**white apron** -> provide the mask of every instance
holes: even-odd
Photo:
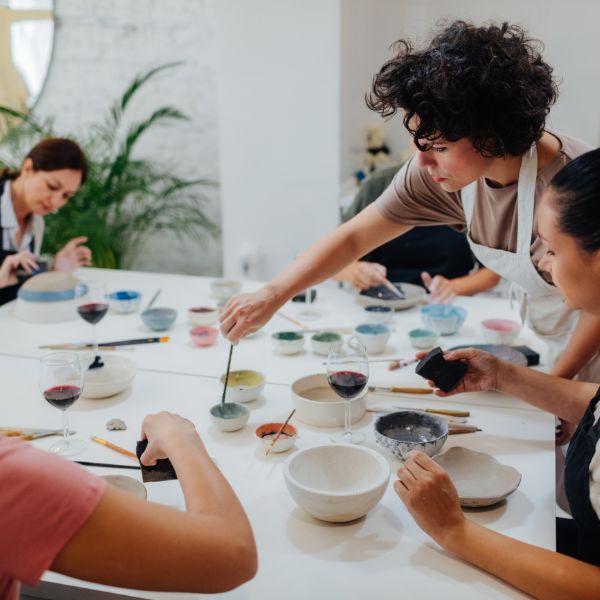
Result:
[[[474,182],[461,190],[461,197],[468,230],[467,238],[473,253],[482,264],[511,282],[511,299],[514,292],[520,303],[521,318],[547,346],[547,363],[551,368],[564,350],[581,314],[579,310],[569,309],[559,289],[545,281],[536,269],[531,259],[531,246],[533,233],[536,183],[537,177],[537,149],[535,143],[522,158],[517,189],[517,244],[516,253],[492,248],[475,243],[471,236],[471,226],[478,182]],[[587,381],[600,382],[600,356],[596,355],[580,372],[578,378]]]

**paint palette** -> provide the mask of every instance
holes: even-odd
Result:
[[[393,285],[405,296],[402,300],[390,290],[384,286],[374,287],[364,290],[357,295],[357,302],[363,306],[387,306],[395,310],[402,310],[410,308],[418,304],[426,298],[426,292],[423,287],[407,283],[393,282]]]

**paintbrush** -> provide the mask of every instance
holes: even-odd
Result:
[[[395,286],[387,278],[385,279],[384,280],[383,285],[392,292],[400,299],[402,300],[406,300],[406,296]]]
[[[280,312],[275,313],[282,318],[288,321],[304,330],[307,330],[308,328],[306,325],[299,321]]]
[[[128,465],[117,464],[96,462],[86,461],[72,461],[80,465],[94,467],[116,468],[123,469],[129,469],[140,470],[141,468],[140,466]]]
[[[295,413],[296,409],[293,409],[285,421],[281,426],[272,440],[266,451],[266,455],[267,457],[271,450],[272,449],[279,438],[285,427],[289,422],[294,413]]]
[[[93,441],[111,449],[137,461],[138,459],[137,455],[134,453],[113,443],[103,439],[96,436],[91,436],[92,441]]]
[[[162,336],[160,337],[155,337],[141,338],[104,342],[99,343],[98,347],[104,350],[111,349],[122,346],[158,343],[165,343],[170,340],[169,336]],[[81,350],[92,348],[94,345],[87,343],[66,343],[64,344],[56,344],[39,346],[38,349],[58,349]]]
[[[434,393],[433,392],[432,388],[412,387],[403,387],[393,386],[389,387],[379,386],[369,386],[368,389],[370,392],[383,393],[396,393],[413,394],[417,394],[421,395]]]

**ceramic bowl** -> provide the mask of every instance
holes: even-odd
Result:
[[[294,446],[297,436],[297,431],[295,427],[288,423],[285,426],[281,434],[271,449],[269,453],[279,453],[284,452],[290,449]],[[274,422],[261,425],[255,430],[255,435],[260,444],[264,447],[265,451],[269,448],[278,431],[283,423],[278,423]]]
[[[345,406],[347,401],[340,398],[330,387],[325,373],[320,373],[303,377],[295,381],[291,386],[292,404],[296,411],[296,417],[307,424],[319,427],[344,427]],[[351,420],[353,424],[362,419],[366,411],[367,388],[359,396],[349,401],[351,409]]]
[[[321,332],[314,334],[311,338],[311,345],[312,349],[315,354],[327,356],[332,349],[339,352],[343,345],[343,339],[340,334],[333,332]]]
[[[240,281],[231,279],[216,279],[210,282],[210,288],[212,297],[221,302],[226,302],[227,300],[241,291],[242,285]]]
[[[230,371],[227,387],[227,397],[228,401],[242,403],[250,402],[258,398],[265,385],[265,379],[263,374],[257,371],[251,370],[238,370],[236,371]],[[221,384],[225,384],[225,378],[226,374],[223,374],[220,379]]]
[[[92,352],[86,358],[86,359],[82,397],[94,399],[108,398],[117,394],[128,388],[136,375],[137,369],[136,363],[130,359],[123,356],[112,354],[102,354],[103,367],[90,370],[86,367],[93,361]]]
[[[304,335],[301,333],[289,331],[285,331],[283,332],[277,332],[272,334],[272,338],[274,346],[274,349],[278,354],[291,355],[301,352],[304,346]]]
[[[442,335],[451,335],[457,333],[464,322],[467,314],[466,310],[458,306],[447,304],[430,304],[422,307],[420,311],[422,320],[426,328],[431,329],[438,332]]]
[[[211,407],[210,412],[210,418],[212,422],[220,431],[227,432],[232,432],[242,429],[248,422],[250,414],[249,410],[241,404],[230,402],[225,402],[223,406],[223,411],[220,403]]]
[[[188,317],[190,325],[199,326],[210,326],[218,322],[218,311],[216,308],[200,306],[192,307],[188,310]]]
[[[364,306],[377,305],[386,306],[396,310],[403,310],[408,309],[418,304],[426,298],[426,292],[423,287],[407,283],[401,283],[393,282],[400,289],[404,295],[404,299],[399,298],[384,286],[369,288],[361,292],[356,296],[358,303]]]
[[[103,475],[102,478],[106,480],[109,484],[114,486],[143,500],[147,499],[147,490],[143,483],[131,477],[123,475]]]
[[[111,309],[118,313],[127,314],[135,312],[138,308],[140,304],[142,296],[140,292],[129,290],[120,290],[107,294],[107,296]]]
[[[484,339],[490,344],[507,345],[511,345],[517,338],[521,329],[521,326],[518,322],[506,319],[489,319],[481,322],[481,327]]]
[[[436,344],[439,337],[439,333],[431,330],[418,328],[410,331],[408,335],[412,347],[419,349],[426,349],[433,348]]]
[[[388,324],[392,321],[393,315],[393,309],[388,306],[370,305],[364,307],[365,315],[365,321],[370,324]]]
[[[371,355],[383,353],[391,334],[391,330],[389,326],[384,324],[360,324],[355,329],[355,335],[364,347],[366,348],[367,354]]]
[[[448,426],[446,421],[438,416],[418,411],[401,411],[380,416],[374,424],[376,442],[382,447],[387,449],[398,458],[404,460],[409,452],[413,450],[419,450],[430,456],[437,454],[445,443],[448,435]]]
[[[213,345],[217,339],[219,331],[214,327],[198,326],[192,328],[189,332],[192,343],[198,347],[205,347]]]
[[[163,331],[168,330],[175,321],[177,317],[177,310],[170,308],[160,307],[158,308],[152,308],[144,310],[141,314],[142,322],[151,329],[157,331]]]
[[[287,461],[284,470],[285,483],[292,497],[298,505],[315,518],[330,522],[348,522],[364,516],[380,501],[386,491],[390,475],[390,467],[387,460],[374,450],[354,445],[331,444],[303,449],[297,452]]]

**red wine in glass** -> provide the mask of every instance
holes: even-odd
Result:
[[[84,320],[92,325],[96,324],[104,317],[107,312],[109,307],[108,303],[94,302],[83,304],[77,308],[79,314]]]
[[[53,406],[61,410],[65,410],[71,406],[80,396],[82,391],[80,387],[72,385],[58,385],[44,390],[43,395],[46,400]]]
[[[356,397],[363,390],[367,383],[367,378],[364,374],[353,371],[338,371],[328,374],[328,383],[337,394],[341,397],[348,399]]]

